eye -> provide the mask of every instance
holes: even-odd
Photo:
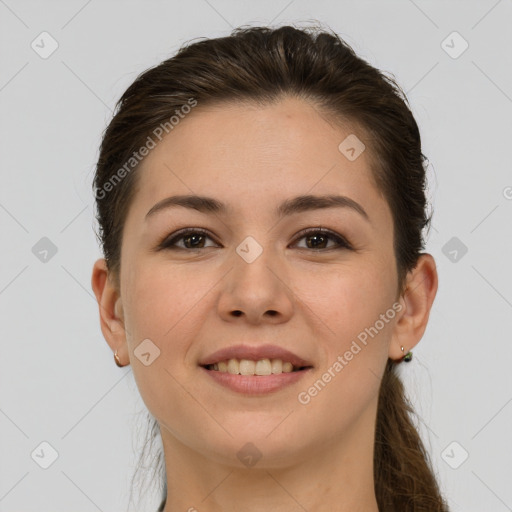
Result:
[[[173,234],[173,236],[165,239],[159,244],[158,249],[200,249],[205,248],[204,243],[204,239],[207,238],[213,239],[209,235],[207,231],[201,228],[186,228]],[[184,246],[177,245],[177,242],[183,240]]]
[[[297,244],[297,240],[306,239],[314,241],[302,248],[314,250],[323,249],[329,250],[332,249],[352,249],[351,245],[345,238],[330,230],[321,227],[317,228],[311,228],[301,231],[293,244]],[[203,249],[208,247],[204,245],[205,239],[214,240],[207,231],[201,228],[186,228],[173,234],[172,236],[165,239],[158,245],[157,250],[168,249]],[[330,240],[335,242],[334,247],[327,247],[323,246]],[[183,245],[177,245],[183,240]]]
[[[352,247],[348,241],[343,237],[332,231],[324,228],[312,228],[299,232],[297,240],[306,239],[312,240],[312,243],[308,244],[306,242],[306,247],[300,247],[303,248],[316,250],[314,249],[352,249]],[[333,247],[321,247],[329,240],[334,241],[336,245]]]

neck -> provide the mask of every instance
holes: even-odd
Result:
[[[351,428],[349,433],[343,432],[343,442],[335,436],[336,441],[325,441],[296,453],[284,464],[283,459],[277,460],[263,457],[251,468],[241,468],[237,465],[216,461],[215,456],[206,457],[180,442],[166,428],[161,428],[165,456],[168,492],[164,512],[186,511],[193,512],[222,512],[243,510],[249,512],[303,510],[314,512],[329,510],[335,512],[379,512],[374,487],[373,462],[375,417],[376,409],[372,407],[367,410],[366,417]]]

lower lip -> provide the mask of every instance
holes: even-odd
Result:
[[[246,376],[213,370],[209,370],[203,367],[199,367],[218,383],[236,392],[244,394],[259,395],[274,392],[282,389],[298,381],[310,372],[311,368],[293,372],[284,372],[280,374],[273,374],[265,376]]]

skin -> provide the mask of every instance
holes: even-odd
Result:
[[[397,276],[393,240],[393,221],[388,204],[370,177],[368,149],[351,162],[337,149],[342,139],[354,131],[330,124],[311,104],[297,98],[288,98],[266,107],[230,104],[202,109],[200,105],[151,151],[139,168],[142,179],[126,220],[121,252],[120,291],[100,258],[94,265],[91,284],[98,301],[102,333],[123,364],[130,363],[144,403],[160,424],[167,472],[168,500],[164,512],[194,510],[209,512],[243,510],[378,512],[373,479],[373,443],[379,385],[388,358],[399,359],[422,339],[437,289],[437,272],[432,255],[422,254],[415,269],[408,274],[405,292],[397,297]],[[259,397],[243,395],[218,385],[197,366],[200,359],[220,348],[243,342],[250,344],[275,343],[313,362],[312,374],[285,389]],[[298,392],[307,391],[350,347],[352,342],[395,303],[400,303],[401,309],[335,377],[305,405],[297,401]],[[346,195],[359,203],[368,213],[369,222],[351,208],[329,208],[300,213],[278,220],[272,210],[285,199],[304,194],[334,194]],[[176,194],[208,195],[228,204],[231,210],[227,215],[207,214],[179,207],[165,210],[145,220],[146,213],[161,199]],[[154,250],[162,239],[185,227],[208,229],[209,237],[199,237],[199,250],[181,238],[178,249]],[[323,239],[315,249],[314,233],[297,239],[299,230],[323,226],[345,237],[354,249],[337,248],[335,239]],[[160,355],[147,367],[133,354],[140,342],[148,337],[161,351]],[[249,264],[234,250],[249,235],[264,249],[256,260]],[[242,464],[236,454],[250,441],[263,455],[252,468]]]

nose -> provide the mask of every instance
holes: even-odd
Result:
[[[288,321],[293,313],[293,294],[284,265],[279,262],[277,256],[269,250],[265,250],[253,261],[245,259],[235,252],[233,259],[233,267],[223,280],[223,286],[218,303],[219,314],[224,320],[231,321],[235,318],[239,318],[247,323],[258,324],[265,322],[276,324]]]

